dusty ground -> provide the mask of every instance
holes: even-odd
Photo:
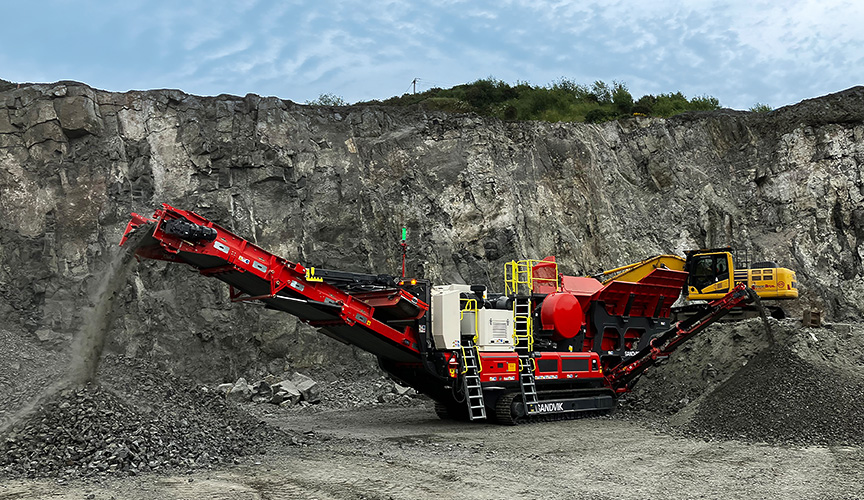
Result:
[[[856,499],[864,496],[864,450],[859,447],[786,447],[723,441],[708,442],[656,432],[650,422],[620,418],[595,418],[512,427],[439,421],[428,406],[402,407],[382,406],[333,411],[273,413],[266,419],[278,427],[309,434],[311,445],[299,447],[275,442],[267,454],[248,457],[238,465],[180,475],[145,475],[131,478],[78,480],[2,480],[0,499],[37,498],[155,499],[194,498],[233,499],[301,498],[329,499],[504,498],[672,499],[709,498],[773,498]]]

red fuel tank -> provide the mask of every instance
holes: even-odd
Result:
[[[576,297],[572,294],[559,292],[548,295],[543,301],[541,308],[541,321],[543,330],[553,330],[553,339],[569,339],[575,337],[579,332],[584,323],[584,313],[580,304]]]

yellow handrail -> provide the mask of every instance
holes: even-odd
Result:
[[[479,339],[479,323],[478,304],[476,299],[460,299],[460,301],[463,305],[460,310],[460,324],[462,319],[464,319],[464,312],[474,312],[474,333],[473,340],[475,347]],[[479,361],[479,353],[476,360],[477,362],[478,373],[482,373],[482,365]],[[466,355],[464,346],[460,341],[460,347],[464,361]],[[465,366],[461,372],[464,375],[467,371],[467,366]]]
[[[528,259],[505,263],[504,277],[505,283],[505,291],[507,295],[518,294],[520,284],[526,285],[529,290],[533,290],[534,286],[534,282],[543,282],[552,283],[557,290],[559,283],[558,276],[557,263],[552,261]],[[533,276],[533,268],[540,263],[550,263],[554,264],[554,278],[542,278]]]
[[[516,301],[513,301],[513,308],[514,326],[513,335],[513,344],[514,348],[520,345],[520,339],[527,339],[527,351],[533,351],[534,337],[533,339],[532,319],[530,313],[527,315],[518,315],[516,312]],[[524,321],[526,334],[519,335],[516,329],[516,325],[520,320]]]
[[[537,367],[536,360],[533,358],[529,358],[529,365],[532,365],[533,367],[532,371],[535,372],[537,371]],[[520,359],[518,359],[520,370],[521,373],[523,366],[521,357]]]

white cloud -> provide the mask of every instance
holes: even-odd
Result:
[[[283,39],[274,37],[270,37],[262,42],[263,47],[260,51],[256,51],[246,57],[240,58],[234,65],[235,70],[244,74],[251,73],[253,70],[265,72],[264,77],[275,76],[273,70],[287,42]]]
[[[220,38],[225,32],[223,27],[216,23],[206,23],[205,25],[195,28],[186,36],[183,45],[184,49],[188,51],[194,50],[205,43]]]
[[[834,2],[804,0],[780,5],[773,4],[769,7],[761,9],[752,7],[743,12],[738,12],[731,28],[735,32],[742,43],[752,48],[764,59],[784,59],[791,60],[803,57],[817,59],[838,47],[838,43],[843,41],[864,44],[864,32],[860,28],[864,20],[864,3]],[[860,44],[855,50],[856,54],[861,54]]]
[[[253,38],[247,35],[234,40],[223,43],[213,49],[209,50],[205,53],[196,55],[195,58],[200,58],[202,62],[217,60],[226,58],[243,52],[253,46]]]

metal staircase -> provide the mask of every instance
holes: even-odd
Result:
[[[471,421],[477,420],[486,419],[486,415],[485,404],[479,374],[480,369],[477,354],[477,350],[472,339],[464,339],[462,343],[462,353],[461,360],[462,364],[463,384],[465,399],[468,409],[468,416]]]

